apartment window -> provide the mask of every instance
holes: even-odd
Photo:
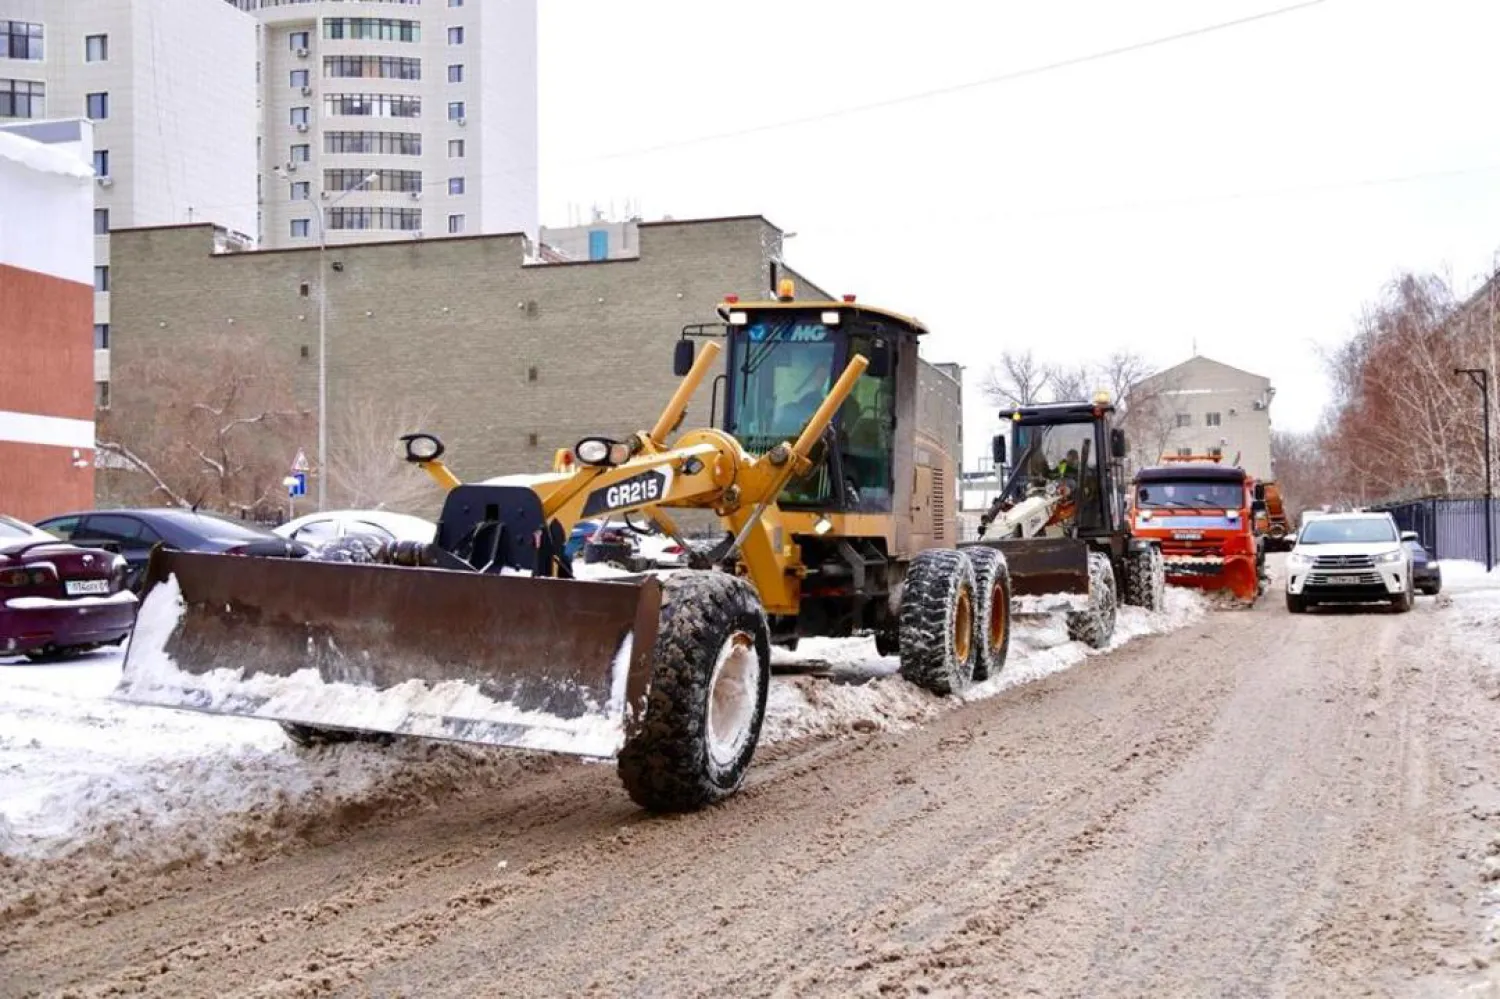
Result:
[[[305,238],[309,236],[310,232],[310,219],[293,219],[290,223],[290,233],[292,238]]]
[[[460,7],[464,6],[463,0],[448,0],[448,6],[451,8]]]
[[[359,189],[388,192],[413,193],[422,191],[422,173],[415,170],[375,170],[337,169],[324,171],[324,187],[329,190],[340,191]],[[366,182],[373,173],[374,179]]]
[[[110,345],[110,325],[106,323],[102,324],[94,324],[94,348],[97,350],[108,349]]]
[[[110,212],[108,208],[94,208],[94,235],[108,235],[110,228]]]
[[[450,102],[448,105],[448,119],[451,121],[457,121],[465,118],[465,103],[461,102]]]
[[[353,17],[349,18],[325,18],[323,22],[323,37],[330,39],[342,39],[420,42],[420,24],[415,21],[380,18]]]
[[[303,201],[310,200],[310,182],[306,181],[299,181],[291,183],[291,200],[296,201]]]
[[[310,119],[310,108],[305,106],[295,107],[290,109],[290,123],[294,126],[308,126]]]
[[[45,87],[42,82],[20,80],[0,79],[0,118],[40,118],[45,116]]]
[[[18,21],[0,21],[0,57],[8,57],[12,59],[40,61],[44,58],[43,41],[43,28],[41,24]]]
[[[110,163],[109,150],[96,150],[93,154],[93,163],[96,176],[101,177],[106,177],[110,176]]]
[[[95,404],[97,409],[108,409],[110,404],[110,382],[95,382],[96,391]]]
[[[290,76],[289,83],[292,88],[301,88],[310,86],[310,71],[305,69],[299,69],[290,71]]]
[[[1218,412],[1210,412],[1206,414],[1206,425],[1210,427],[1217,427],[1222,425],[1222,414]]]
[[[336,208],[328,210],[328,229],[333,230],[382,230],[415,231],[421,229],[421,209],[363,208]]]
[[[454,177],[449,179],[448,184],[448,188],[449,194],[455,196],[465,194],[465,177]]]
[[[460,45],[464,43],[464,28],[460,26],[456,26],[448,28],[448,43],[451,45]]]
[[[86,117],[95,121],[104,120],[109,117],[109,102],[107,93],[91,93],[86,95]]]
[[[449,234],[460,234],[464,232],[465,226],[465,214],[450,214],[448,217],[448,230]]]
[[[448,141],[448,152],[449,158],[465,158],[465,140],[459,139],[454,139]]]
[[[290,160],[295,163],[300,162],[308,162],[310,159],[310,146],[307,144],[298,144],[290,146]]]
[[[1217,458],[1222,458],[1223,454],[1223,449],[1220,447],[1210,447],[1209,452],[1210,456]]]
[[[383,94],[329,94],[324,97],[326,115],[333,115],[415,118],[421,115],[421,102],[420,97]]]
[[[414,80],[421,80],[421,60],[416,58],[373,56],[326,56],[323,61],[323,75],[330,78],[368,78]]]
[[[462,64],[454,64],[448,66],[448,83],[461,83],[464,79],[464,68]]]
[[[422,155],[421,133],[362,131],[336,131],[324,133],[325,152],[337,154],[361,154]]]
[[[1178,428],[1186,428],[1192,426],[1192,420],[1190,414],[1179,413],[1175,415],[1175,426]]]
[[[86,56],[86,62],[100,62],[108,60],[108,36],[104,34],[86,36],[85,42]]]
[[[1188,457],[1192,455],[1192,449],[1187,447],[1182,447],[1177,450],[1177,455],[1180,457]]]
[[[293,32],[289,34],[289,48],[292,50],[305,50],[310,48],[310,33],[305,31]]]
[[[110,269],[108,265],[97,265],[94,269],[94,284],[96,292],[108,292],[110,289]]]

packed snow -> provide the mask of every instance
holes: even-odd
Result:
[[[113,649],[66,663],[39,665],[0,659],[0,865],[88,856],[112,864],[160,865],[220,860],[246,841],[262,842],[317,822],[317,816],[377,800],[421,803],[440,799],[442,787],[461,787],[480,768],[499,781],[531,765],[532,755],[413,739],[386,747],[355,744],[310,751],[296,749],[274,722],[125,703],[112,698],[121,681],[123,653]],[[794,654],[779,648],[763,737],[766,742],[910,727],[943,712],[1069,668],[1099,653],[1067,638],[1060,616],[1015,620],[1009,658],[1002,673],[956,699],[939,699],[901,680],[895,658],[878,656],[872,639],[805,640]],[[1166,609],[1159,613],[1121,608],[1113,648],[1144,635],[1168,632],[1200,618],[1208,605],[1195,593],[1169,588]],[[150,652],[132,684],[167,686],[183,681],[162,650],[177,609],[171,601],[155,601],[156,610],[144,614],[135,638],[137,653]],[[294,684],[268,696],[304,697]],[[371,712],[393,707],[372,703]]]

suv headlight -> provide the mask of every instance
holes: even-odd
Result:
[[[1305,568],[1311,565],[1313,560],[1310,556],[1293,552],[1288,555],[1287,562],[1288,567],[1293,568]]]
[[[1389,564],[1401,561],[1403,557],[1403,552],[1399,549],[1374,556],[1377,563]]]

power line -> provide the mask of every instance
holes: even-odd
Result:
[[[651,146],[602,154],[572,162],[586,163],[633,157],[828,120],[907,104],[1013,81],[1167,45],[1304,10],[1323,3],[1328,0],[1304,0],[1295,4],[1146,40],[974,80],[885,99],[722,132],[706,134]]]

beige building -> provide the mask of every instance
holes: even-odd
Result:
[[[1251,476],[1263,479],[1274,478],[1270,442],[1270,407],[1275,391],[1268,378],[1199,356],[1146,378],[1132,387],[1126,403],[1135,410],[1126,420],[1135,446],[1135,464],[1148,464],[1164,454],[1216,453],[1232,463],[1236,458]]]
[[[672,347],[686,324],[717,322],[715,307],[726,294],[766,298],[776,277],[792,277],[802,298],[829,295],[781,263],[782,232],[762,217],[642,223],[634,228],[635,257],[545,264],[521,234],[345,245],[327,251],[327,359],[330,461],[339,450],[336,416],[353,401],[376,399],[393,410],[411,400],[430,406],[433,417],[426,429],[445,440],[453,469],[465,480],[549,468],[554,451],[592,433],[623,435],[652,424],[678,383],[672,367]],[[130,369],[131,353],[165,345],[190,352],[206,336],[229,334],[262,340],[287,369],[300,407],[316,411],[319,253],[313,248],[215,254],[215,229],[205,225],[117,231],[117,372]],[[163,403],[151,391],[116,378],[114,409],[157,412]],[[929,392],[957,394],[954,373],[927,365],[920,384]],[[710,384],[690,404],[688,423],[702,425],[709,421]],[[315,439],[302,448],[316,462]]]

